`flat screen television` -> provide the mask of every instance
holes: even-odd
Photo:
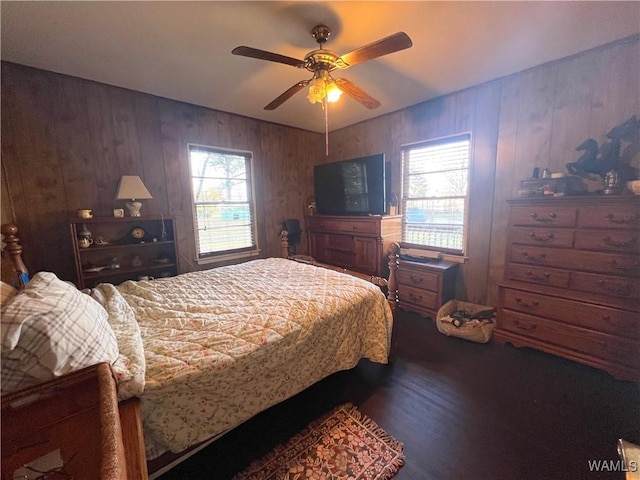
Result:
[[[385,160],[384,154],[378,154],[336,162],[314,165],[314,190],[316,207],[318,214],[335,215],[382,215],[386,213],[386,189]]]

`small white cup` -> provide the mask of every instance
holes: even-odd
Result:
[[[79,218],[81,218],[88,219],[93,217],[93,214],[91,209],[80,209],[76,211]]]
[[[125,217],[124,216],[124,209],[113,209],[113,216],[117,218]]]

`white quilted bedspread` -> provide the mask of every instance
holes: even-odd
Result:
[[[236,426],[261,411],[291,396],[336,371],[352,368],[362,358],[386,364],[391,340],[392,313],[379,287],[356,278],[329,270],[278,258],[272,258],[151,281],[125,282],[116,288],[135,313],[143,343],[146,368],[142,410],[146,441],[177,452]]]

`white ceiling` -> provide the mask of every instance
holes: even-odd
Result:
[[[326,1],[320,2],[176,1],[103,2],[85,1],[1,1],[1,59],[233,113],[319,132],[325,131],[324,116],[320,105],[310,105],[303,90],[272,112],[262,108],[300,80],[311,78],[310,72],[292,66],[232,55],[231,50],[240,44],[300,59],[317,46],[309,31],[317,24],[327,24],[333,32],[325,47],[341,55],[401,30],[410,35],[414,47],[356,65],[339,73],[380,101],[381,107],[370,111],[345,94],[339,103],[329,106],[330,131],[566,56],[640,32],[640,2],[595,1],[537,2],[450,1],[372,2]]]

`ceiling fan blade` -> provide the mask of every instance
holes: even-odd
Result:
[[[375,109],[381,105],[379,101],[369,95],[360,88],[350,81],[343,78],[338,78],[340,79],[335,79],[336,84],[342,91],[346,93],[364,106],[369,109]]]
[[[392,35],[372,43],[359,48],[341,56],[339,60],[343,61],[346,65],[344,68],[385,55],[408,48],[412,46],[412,42],[409,36],[403,32],[399,32]]]
[[[309,84],[310,80],[304,80],[297,83],[291,87],[278,97],[266,106],[263,108],[266,110],[273,110],[280,106],[283,103]]]
[[[290,57],[282,55],[245,46],[238,46],[232,50],[232,54],[269,61],[291,65],[300,68],[304,67],[304,61]]]

